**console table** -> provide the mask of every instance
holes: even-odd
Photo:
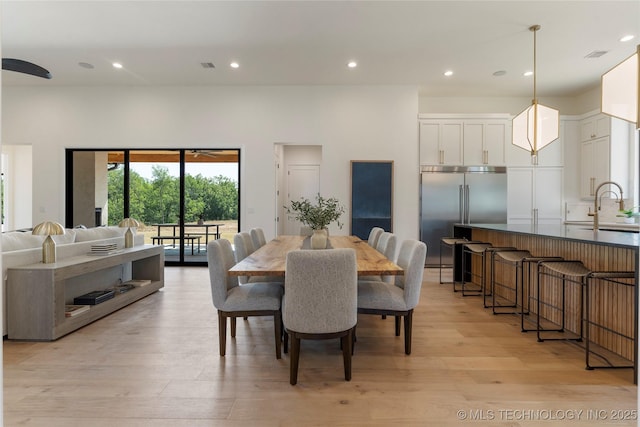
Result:
[[[96,255],[90,254],[63,259],[51,264],[36,263],[7,269],[7,322],[9,339],[44,341],[54,340],[109,314],[148,295],[155,292],[164,286],[164,249],[160,246],[145,245],[121,250],[116,253],[107,255]],[[151,283],[120,294],[116,294],[114,298],[90,307],[89,311],[72,317],[65,317],[65,305],[73,304],[74,298],[92,291],[110,288],[132,279],[149,279]]]

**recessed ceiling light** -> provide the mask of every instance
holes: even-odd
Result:
[[[493,73],[493,76],[502,76],[506,75],[507,72],[504,70],[498,70]]]
[[[522,74],[526,77],[529,77],[533,75],[534,74],[533,71],[527,71]]]
[[[123,65],[120,63],[115,62],[111,65],[115,68],[119,69],[123,68]]]
[[[347,67],[350,68],[356,68],[357,66],[357,62],[353,61],[351,61],[347,63]]]
[[[230,65],[230,67],[236,69],[240,67],[239,63],[235,62],[231,62]]]
[[[453,75],[453,71],[449,70],[448,70],[444,72],[444,76],[447,76],[448,77]]]
[[[624,35],[620,40],[620,42],[626,42],[632,40],[634,37],[634,35]]]
[[[79,62],[78,65],[83,68],[88,69],[93,69],[94,67],[95,66],[91,64],[86,62]]]

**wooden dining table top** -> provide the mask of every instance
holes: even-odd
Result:
[[[288,252],[301,249],[309,249],[309,236],[281,235],[266,244],[238,263],[228,271],[229,275],[236,276],[285,276],[286,256]],[[379,275],[403,275],[403,269],[397,265],[357,236],[329,236],[328,241],[328,249],[337,248],[353,248],[356,252],[358,276]]]

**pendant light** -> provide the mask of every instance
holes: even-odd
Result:
[[[640,102],[640,45],[638,44],[636,53],[632,55],[609,71],[602,75],[602,83],[601,108],[602,112],[608,115],[622,119],[636,124],[636,129],[640,128],[640,110],[639,106]]]
[[[534,64],[533,75],[533,96],[532,105],[515,117],[512,122],[512,144],[517,146],[530,152],[532,164],[537,165],[537,152],[548,145],[559,137],[559,111],[555,109],[539,104],[537,99],[536,42],[536,32],[541,29],[540,25],[534,25],[528,28],[533,32],[534,38],[533,60]]]

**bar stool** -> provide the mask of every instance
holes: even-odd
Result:
[[[469,242],[462,245],[462,270],[461,291],[463,296],[484,294],[486,273],[486,261],[485,256],[487,248],[493,247],[491,243],[481,242]],[[473,258],[479,259],[481,263],[481,272],[478,274],[473,267]],[[476,289],[465,289],[468,282],[478,288]],[[454,292],[457,292],[454,282],[453,287]],[[467,275],[470,279],[470,281],[466,280]],[[467,269],[467,263],[469,268]],[[478,282],[475,281],[476,278]]]
[[[442,259],[442,254],[444,249],[450,250],[453,259],[455,256],[455,250],[456,246],[470,241],[465,238],[443,237],[440,241],[440,261],[439,265],[440,269],[439,276],[439,284],[451,284],[455,282],[454,278],[449,282],[442,282],[442,269],[445,268]],[[450,268],[454,266],[453,265],[446,267],[446,268]]]
[[[551,257],[553,256],[541,257],[532,256],[522,259],[522,265],[521,308],[521,332],[535,331],[537,328],[529,329],[525,327],[525,316],[530,314],[530,306],[532,301],[536,301],[537,287],[537,273],[538,263],[541,261],[562,261],[563,257]],[[532,267],[535,267],[535,273],[532,274]],[[527,280],[524,280],[526,270],[526,274]]]
[[[490,285],[492,300],[492,310],[493,314],[520,314],[522,318],[524,315],[529,313],[529,303],[531,276],[531,265],[540,261],[547,260],[562,260],[562,257],[537,257],[532,255],[529,251],[512,248],[501,248],[492,252],[491,257],[491,263],[492,267]],[[514,277],[513,286],[509,283],[502,282],[497,280],[495,272],[498,269],[496,264],[514,268]],[[502,295],[498,295],[495,288],[500,288],[512,293],[514,298],[511,300]],[[497,311],[500,307],[504,307],[517,309],[518,305],[518,294],[520,294],[520,311]],[[510,305],[499,304],[496,300],[498,297],[511,303]],[[521,326],[524,332],[524,317],[521,320]],[[527,266],[527,279],[525,282],[525,266]],[[525,292],[527,295],[527,304],[525,308]]]
[[[492,310],[493,314],[519,314],[524,313],[524,305],[521,305],[522,309],[519,313],[517,310],[518,304],[518,294],[523,292],[524,281],[523,264],[523,260],[532,257],[531,252],[524,250],[505,250],[492,253],[492,267],[490,284],[492,300]],[[514,267],[514,272],[513,281],[509,283],[505,281],[498,280],[496,277],[496,271],[499,265],[503,265],[507,267]],[[508,305],[501,304],[497,301],[497,297],[504,301],[508,301]],[[500,308],[512,308],[515,310],[507,311],[499,311]],[[503,291],[498,296],[497,287]],[[508,298],[513,295],[512,299]]]
[[[637,384],[637,351],[636,346],[637,334],[636,329],[638,317],[637,295],[634,291],[636,286],[635,281],[635,271],[610,271],[608,272],[592,272],[588,275],[585,290],[585,337],[586,369],[591,370],[597,368],[629,368],[634,369],[634,384]],[[609,294],[618,296],[618,300],[623,299],[633,307],[627,314],[633,314],[633,320],[626,325],[612,325],[610,321],[605,323],[598,315],[604,312],[597,305],[599,299],[591,297],[593,290],[600,290]],[[621,344],[625,339],[633,350],[633,361],[629,364],[628,360],[614,352],[608,350],[609,354],[604,354],[606,350],[593,341],[591,333],[592,327],[599,331],[596,337],[598,341],[616,341]],[[607,365],[592,366],[591,355],[595,356]],[[623,293],[625,288],[631,288],[631,297],[625,299]],[[615,305],[618,313],[625,313],[625,309],[619,305]],[[612,290],[602,288],[605,286],[616,286]],[[594,350],[592,344],[601,347]],[[596,306],[592,307],[594,301]],[[626,281],[620,279],[628,279]],[[632,329],[630,331],[624,329]]]
[[[536,316],[536,329],[538,342],[549,340],[571,340],[581,342],[583,338],[583,299],[584,289],[589,275],[591,271],[585,267],[581,261],[571,260],[547,260],[538,262],[538,269],[537,276],[538,280],[536,296],[537,301]],[[557,332],[564,333],[566,329],[566,289],[567,283],[577,285],[579,290],[579,296],[577,300],[578,311],[576,311],[577,319],[575,319],[576,332],[577,336],[568,336],[548,338],[542,338],[541,332]],[[554,280],[548,284],[553,287],[560,302],[543,300],[543,285],[542,278],[546,276]],[[545,314],[553,310],[558,311],[561,315],[559,321],[547,318],[548,321],[559,327],[557,328],[545,328],[541,327],[542,309],[543,304],[545,307]],[[555,283],[558,279],[561,281],[559,292]]]
[[[487,301],[492,295],[492,290],[490,282],[487,286],[487,280],[490,280],[493,270],[493,261],[496,253],[504,251],[514,251],[518,250],[514,247],[497,247],[491,246],[485,250],[483,263],[486,263],[488,257],[488,264],[491,268],[491,271],[487,273],[485,266],[485,272],[489,277],[485,279],[483,297],[483,304],[484,308],[491,308],[493,304],[488,304]]]

